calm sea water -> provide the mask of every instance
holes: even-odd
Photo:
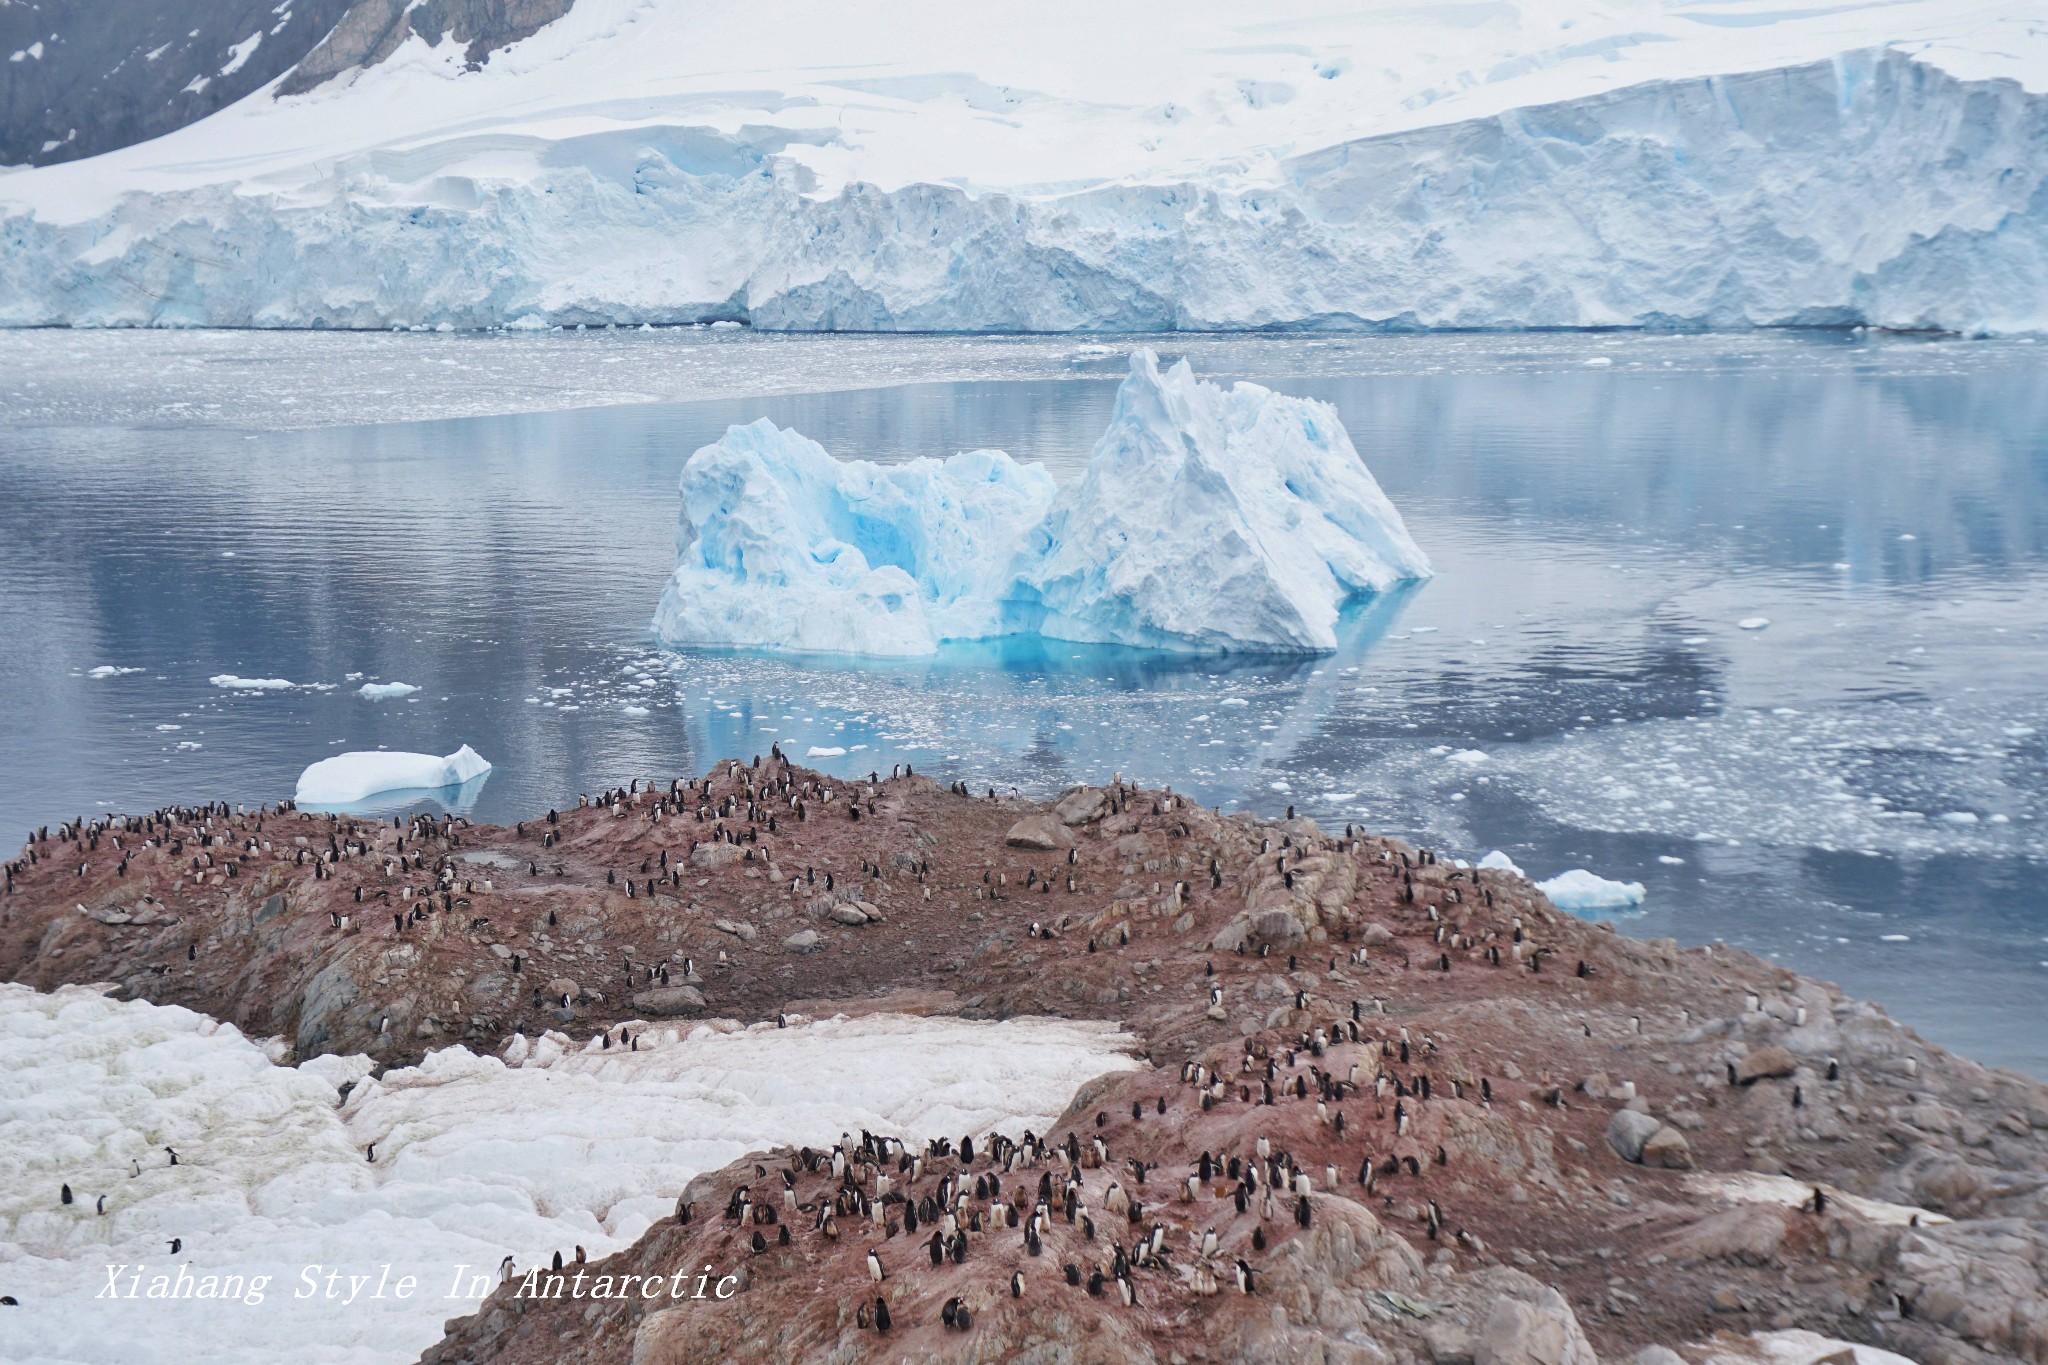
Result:
[[[906,760],[933,776],[1040,792],[1121,771],[1225,806],[1360,822],[1473,858],[1499,847],[1538,877],[1581,866],[1649,888],[1629,931],[1740,944],[1879,999],[1926,1034],[1988,1061],[2048,1075],[2048,592],[2048,358],[2025,344],[1874,341],[1828,337],[1201,343],[1202,370],[1330,400],[1440,571],[1435,580],[1354,610],[1339,654],[1309,661],[1204,663],[1055,643],[962,646],[935,660],[880,665],[654,649],[645,628],[673,557],[680,463],[729,424],[768,415],[846,456],[890,460],[993,445],[1071,476],[1106,423],[1122,356],[1086,346],[1036,376],[276,432],[243,411],[233,426],[33,413],[0,433],[0,830],[180,799],[276,800],[310,761],[350,748],[479,749],[497,769],[458,801],[483,819],[515,818],[628,778],[693,772],[777,742],[820,767],[862,773]],[[876,382],[832,367],[833,341],[774,342],[781,371],[815,346],[823,384]],[[295,351],[277,393],[319,386],[318,353]],[[364,700],[365,680],[417,685],[405,699]],[[295,684],[262,693],[212,684],[227,674]],[[420,339],[420,365],[445,363],[451,341]],[[82,394],[97,382],[90,356],[66,378]]]

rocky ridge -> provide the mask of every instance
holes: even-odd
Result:
[[[1950,1055],[1838,990],[1733,949],[1638,941],[1560,913],[1519,876],[1457,867],[1395,842],[1291,819],[1225,818],[1171,794],[1118,783],[1040,803],[967,794],[909,774],[847,783],[769,755],[691,780],[636,783],[507,829],[425,817],[397,825],[283,809],[188,808],[38,830],[0,892],[0,975],[37,986],[108,980],[126,994],[198,1008],[311,1053],[361,1052],[394,1066],[451,1043],[496,1050],[547,1031],[583,1038],[652,1017],[747,1021],[881,1008],[987,1017],[1042,1013],[1120,1020],[1153,1065],[1085,1086],[1052,1131],[1018,1147],[968,1133],[912,1148],[853,1140],[842,1153],[766,1151],[694,1180],[673,1220],[586,1273],[651,1276],[711,1264],[743,1287],[727,1305],[519,1298],[510,1285],[450,1329],[428,1360],[1254,1360],[1516,1362],[1830,1360],[1850,1342],[1931,1362],[2048,1361],[2048,1087]],[[963,1242],[933,1263],[929,1239],[949,1213]]]

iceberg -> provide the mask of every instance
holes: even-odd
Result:
[[[1584,869],[1572,869],[1536,885],[1558,908],[1574,914],[1632,911],[1640,907],[1646,895],[1646,889],[1641,882],[1621,882],[1603,878]]]
[[[666,642],[893,656],[930,655],[941,639],[997,635],[1001,576],[1022,538],[1054,497],[1054,481],[1041,465],[1023,466],[1001,451],[980,451],[892,466],[835,459],[814,441],[761,419],[692,454],[681,477],[683,508],[677,567],[663,595],[653,629]]]
[[[398,682],[365,683],[358,690],[358,695],[369,700],[379,700],[403,697],[416,693],[420,690],[419,686]]]
[[[1109,425],[1081,478],[1059,489],[1045,469],[987,450],[893,466],[835,459],[814,442],[763,419],[692,454],[683,471],[678,561],[652,623],[665,643],[906,657],[934,654],[941,642],[1021,634],[1196,653],[1328,653],[1345,602],[1433,572],[1328,405],[1241,382],[1227,390],[1197,379],[1184,361],[1163,371],[1151,350],[1135,352]]]
[[[302,805],[342,805],[361,801],[381,793],[412,790],[429,790],[459,786],[489,773],[493,766],[465,744],[448,756],[388,751],[353,751],[323,759],[308,766],[299,777],[294,798]]]

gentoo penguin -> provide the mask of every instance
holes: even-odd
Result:
[[[182,1238],[173,1237],[169,1243],[169,1254],[174,1256],[180,1254],[182,1250]]]
[[[164,1150],[169,1154],[169,1165],[174,1166],[179,1165],[179,1159],[177,1153],[173,1148],[166,1146]]]
[[[1244,1259],[1239,1258],[1236,1263],[1236,1282],[1240,1292],[1249,1295],[1256,1293],[1255,1278],[1255,1273]]]
[[[886,1273],[882,1263],[875,1249],[870,1247],[866,1255],[866,1265],[872,1282],[879,1283],[885,1278]]]
[[[1021,1298],[1024,1290],[1024,1282],[1020,1271],[1013,1271],[1010,1282],[1010,1292],[1013,1299]]]
[[[1218,1237],[1213,1225],[1205,1230],[1201,1240],[1201,1255],[1206,1256],[1214,1255],[1218,1247]]]
[[[366,1162],[370,1163],[374,1163],[375,1159],[375,1142],[370,1142],[366,1149]]]
[[[1120,1276],[1117,1280],[1118,1289],[1121,1301],[1125,1307],[1134,1307],[1138,1302],[1134,1285],[1128,1276]]]
[[[60,1188],[60,1204],[68,1206],[74,1203],[74,1196],[71,1187],[65,1182]]]
[[[514,1272],[514,1257],[509,1254],[502,1258],[500,1266],[501,1283],[508,1282]]]
[[[98,1197],[96,1204],[96,1213],[100,1215],[105,1215],[105,1208],[106,1196],[102,1195]]]

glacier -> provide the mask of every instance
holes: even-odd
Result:
[[[1605,36],[1535,41],[1541,5],[1499,5],[1523,26],[1428,29],[1445,70],[1396,54],[1368,81],[1366,59],[1250,53],[1200,67],[1156,31],[1131,73],[1093,72],[1104,94],[1058,90],[1059,53],[931,52],[932,72],[862,75],[858,58],[839,81],[772,69],[745,91],[625,63],[633,27],[683,22],[662,4],[617,16],[593,0],[471,78],[450,76],[442,53],[414,49],[343,87],[277,101],[267,91],[154,143],[60,166],[0,173],[0,325],[511,328],[733,322],[775,330],[982,331],[1848,326],[1990,334],[2048,330],[2048,59],[2020,13],[1965,0],[1778,13],[1738,4],[1721,29],[1681,13],[1602,16]],[[1373,7],[1295,20],[1305,51],[1392,51],[1373,28],[1399,16]],[[967,77],[1011,62],[1027,80]],[[1198,4],[1200,36],[1222,20]]]
[[[812,440],[760,419],[693,453],[684,466],[678,559],[651,626],[666,644],[902,657],[933,655],[942,642],[1020,634],[1193,653],[1319,653],[1333,651],[1344,604],[1433,572],[1330,406],[1241,382],[1227,390],[1197,378],[1185,360],[1163,371],[1154,351],[1134,351],[1110,420],[1081,477],[1060,488],[1040,464],[1021,465],[1002,451],[984,450],[890,466],[835,459]]]

